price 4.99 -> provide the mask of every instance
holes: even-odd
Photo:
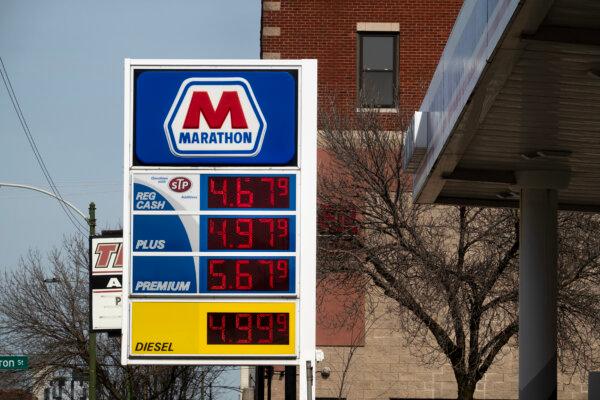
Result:
[[[207,318],[207,344],[289,344],[289,313],[208,313]]]

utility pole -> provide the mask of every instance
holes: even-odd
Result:
[[[88,350],[89,354],[89,373],[88,396],[89,400],[96,400],[96,361],[97,357],[96,350],[97,346],[96,341],[96,333],[92,331],[91,319],[90,317]],[[88,212],[89,216],[87,220],[89,227],[89,234],[90,238],[96,234],[96,214],[95,216],[96,208],[95,203],[90,202]]]

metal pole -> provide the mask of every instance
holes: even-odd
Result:
[[[296,400],[296,366],[285,366],[285,400]]]
[[[63,204],[69,207],[73,210],[85,220],[89,222],[84,214],[71,203],[59,197],[48,191],[35,187],[28,185],[0,182],[0,188],[5,187],[25,189],[35,191],[49,196],[54,198]]]
[[[90,317],[89,334],[89,341],[88,345],[89,357],[89,375],[88,396],[89,400],[96,400],[96,360],[97,356],[96,351],[97,344],[96,343],[96,333],[92,332],[91,319]],[[89,206],[89,218],[87,219],[89,226],[89,232],[90,238],[96,234],[96,215],[95,217],[96,208],[95,203],[91,202]]]
[[[557,396],[557,190],[526,186],[521,189],[520,219],[520,275],[519,298],[519,400],[555,400]]]
[[[126,381],[126,392],[127,400],[131,400],[132,398],[132,389],[131,384],[129,371],[129,367],[125,367]]]
[[[307,393],[306,391],[307,396],[307,400],[312,400],[312,396],[313,378],[313,367],[311,361],[306,361],[306,370],[307,378],[306,376],[307,382]]]
[[[267,368],[266,366],[267,376],[267,400],[271,400],[272,392],[272,382],[273,372],[273,368],[272,366],[268,366]]]
[[[257,366],[256,368],[255,383],[255,400],[264,400],[264,386],[265,367],[263,366]]]

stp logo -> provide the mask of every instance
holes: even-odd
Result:
[[[187,191],[191,188],[192,184],[191,180],[185,177],[176,177],[171,179],[168,183],[169,188],[173,191],[180,193],[186,192]]]
[[[189,78],[182,83],[164,123],[164,130],[172,153],[179,157],[253,157],[260,152],[266,129],[266,122],[248,81],[242,78],[216,78]]]

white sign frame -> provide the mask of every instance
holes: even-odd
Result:
[[[92,282],[93,276],[104,275],[121,275],[121,285],[123,282],[123,268],[114,267],[116,260],[119,251],[123,252],[123,238],[120,236],[91,236],[90,241],[90,304],[91,312],[90,317],[92,330],[95,332],[102,332],[117,331],[122,328],[122,309],[123,297],[122,288],[109,290],[92,289]],[[96,252],[98,244],[113,244],[115,243],[120,244],[121,248],[116,250],[109,258],[107,270],[99,270],[96,266],[99,256]],[[115,303],[113,306],[109,303]]]
[[[123,231],[124,249],[122,353],[121,362],[125,365],[298,365],[300,375],[300,398],[306,398],[307,362],[311,362],[314,382],[316,339],[316,194],[317,170],[317,60],[186,60],[126,59],[125,63],[124,140],[124,172]],[[150,167],[133,166],[132,161],[134,75],[135,69],[164,69],[269,70],[296,70],[298,74],[298,150],[298,167],[243,167],[245,173],[293,173],[298,172],[299,182],[297,189],[299,196],[295,214],[297,218],[296,225],[299,237],[297,242],[297,303],[298,313],[296,317],[297,358],[235,359],[231,358],[217,359],[145,359],[129,357],[130,327],[129,305],[131,300],[128,265],[131,259],[131,232],[132,176],[136,173],[182,174],[202,171],[241,171],[239,166],[213,168],[209,167]],[[282,300],[291,298],[282,295]],[[140,299],[144,296],[133,296]],[[256,301],[255,297],[248,301]],[[314,384],[312,390],[314,399]]]

